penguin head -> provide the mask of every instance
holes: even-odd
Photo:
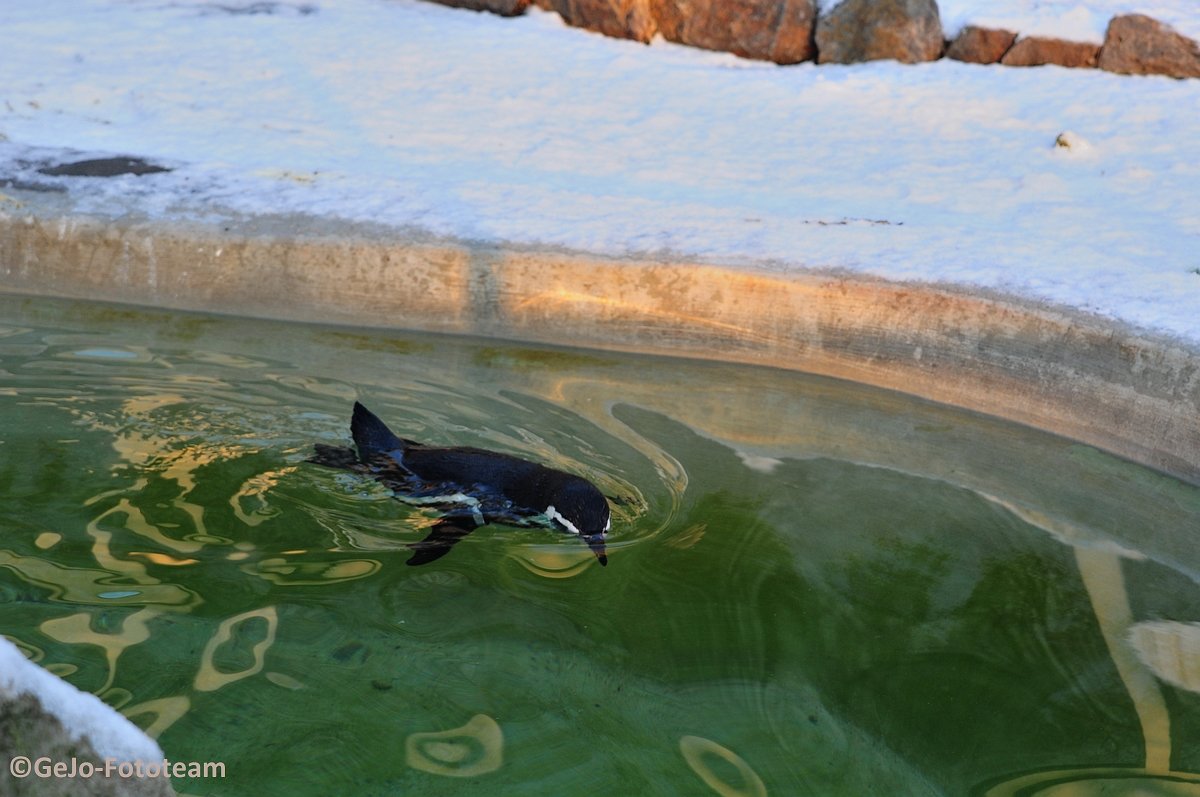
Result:
[[[573,477],[567,479],[552,492],[552,500],[545,513],[558,526],[583,538],[603,566],[607,564],[605,537],[611,525],[610,507],[603,494],[591,483],[581,478]]]

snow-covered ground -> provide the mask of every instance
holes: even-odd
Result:
[[[134,154],[175,167],[169,174],[72,180],[72,194],[87,212],[191,218],[212,212],[296,212],[409,227],[467,239],[555,245],[606,254],[666,254],[769,269],[834,268],[898,279],[970,284],[1083,308],[1200,342],[1200,80],[1119,76],[1089,69],[983,67],[948,61],[912,66],[890,63],[782,67],[658,42],[649,47],[566,28],[556,16],[536,11],[512,20],[407,0],[25,0],[0,4],[0,177],[62,182],[33,172],[37,163],[87,155]],[[1097,40],[1112,13],[1141,9],[1200,36],[1200,11],[1193,0],[1133,2],[943,1],[947,33],[970,22]]]
[[[1109,20],[1118,15],[1137,13],[1147,15],[1171,26],[1180,33],[1194,39],[1200,39],[1200,4],[1191,0],[937,0],[946,38],[952,38],[966,25],[1005,29],[1028,36],[1056,37],[1071,41],[1102,43]]]

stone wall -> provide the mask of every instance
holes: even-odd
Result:
[[[784,64],[804,62],[847,63],[884,59],[913,63],[946,57],[967,62],[1016,66],[1056,65],[1077,68],[1097,68],[1121,74],[1158,74],[1181,78],[1200,78],[1200,44],[1156,20],[1141,14],[1120,15],[1111,19],[1103,45],[1024,35],[1019,31],[992,30],[967,25],[952,41],[945,41],[936,0],[844,0],[820,12],[815,0],[531,0],[541,8],[559,13],[568,24],[612,36],[648,42],[658,33],[668,41]],[[447,5],[509,16],[523,13],[530,0],[434,0]]]

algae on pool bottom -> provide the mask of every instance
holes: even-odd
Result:
[[[189,794],[819,794],[1001,794],[1033,783],[1121,777],[1151,790],[1146,773],[1169,775],[1176,791],[1197,788],[1198,679],[1169,656],[1195,646],[1200,563],[1188,536],[1200,519],[1200,490],[1069,441],[891,393],[804,375],[738,366],[136,311],[81,303],[4,299],[0,303],[0,630],[45,667],[112,704],[155,736],[171,759],[225,761],[226,779],[176,781]],[[358,398],[379,406],[399,434],[438,443],[500,449],[590,478],[614,499],[609,568],[564,534],[488,527],[474,533],[437,564],[413,568],[403,564],[434,516],[396,501],[374,482],[304,464],[314,442],[344,443],[346,409]]]

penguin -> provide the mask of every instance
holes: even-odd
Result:
[[[581,537],[604,567],[607,563],[605,537],[611,526],[610,508],[604,495],[587,479],[508,454],[470,447],[434,447],[396,436],[381,420],[356,400],[351,421],[351,433],[356,449],[318,444],[308,462],[369,475],[392,490],[399,500],[415,505],[432,507],[443,513],[425,539],[410,546],[415,552],[406,562],[411,566],[427,564],[446,555],[457,542],[482,525],[496,523],[525,527],[538,526],[558,529]]]

